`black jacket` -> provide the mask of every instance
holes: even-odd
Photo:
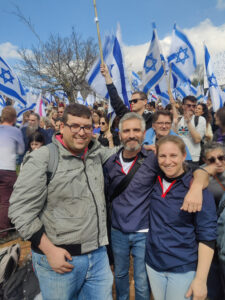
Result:
[[[122,118],[126,113],[130,112],[130,111],[125,104],[124,104],[117,91],[116,88],[113,83],[108,85],[107,86],[107,87],[111,102],[111,106],[112,106],[116,114],[119,118]],[[143,113],[142,117],[143,117],[146,123],[146,130],[152,127],[152,114],[148,113]]]

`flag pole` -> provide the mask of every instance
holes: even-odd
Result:
[[[97,14],[96,1],[94,0],[93,1],[95,13],[95,21],[97,29],[98,40],[99,48],[100,52],[101,64],[104,64],[103,54],[101,40],[99,26],[99,22]]]

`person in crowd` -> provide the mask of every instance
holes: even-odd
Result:
[[[218,212],[221,199],[225,192],[225,149],[223,145],[219,143],[213,142],[204,145],[204,160],[207,165],[215,165],[216,169],[215,175],[210,177],[209,185],[208,187],[209,191],[213,194],[215,201],[216,206]],[[216,300],[225,299],[225,272],[222,270],[225,270],[224,263],[220,263],[217,251],[215,252],[209,275],[208,282],[208,291],[209,291],[208,295],[211,300]],[[218,235],[219,240],[221,237],[221,232],[219,237]],[[215,286],[217,287],[215,290]]]
[[[97,140],[92,138],[92,114],[86,106],[75,103],[67,106],[64,112],[59,135],[53,136],[53,142],[58,151],[59,158],[56,172],[47,186],[46,179],[46,173],[49,160],[49,149],[43,145],[39,150],[31,152],[20,173],[10,200],[9,216],[23,238],[31,241],[33,265],[38,278],[43,299],[66,300],[77,299],[112,300],[112,288],[113,278],[105,246],[108,242],[106,224],[106,207],[104,193],[103,170],[102,166],[115,151],[102,146]]]
[[[211,142],[213,138],[212,126],[211,125],[212,117],[208,109],[207,105],[203,103],[198,103],[195,110],[195,116],[199,117],[200,116],[204,117],[206,121],[206,129],[203,142],[206,143]]]
[[[146,132],[145,138],[143,144],[145,145],[145,149],[150,150],[156,151],[155,143],[162,137],[169,135],[177,135],[172,129],[171,131],[173,120],[173,116],[171,112],[167,110],[158,110],[154,113],[152,121],[152,128],[149,128]],[[192,161],[192,159],[189,151],[186,145],[186,151],[187,153],[186,160],[191,161]]]
[[[101,129],[100,128],[100,121],[101,113],[97,110],[93,110],[92,112],[93,128],[93,133],[94,135],[99,134]]]
[[[120,141],[119,137],[118,132],[111,130],[110,126],[109,125],[109,120],[106,114],[103,114],[100,119],[100,133],[98,139],[98,140],[103,146],[112,148],[115,146],[116,146],[120,145]]]
[[[57,110],[56,110],[53,108],[50,113],[49,115],[49,119],[50,119],[52,125],[55,126],[55,122],[57,118],[58,120],[58,114]]]
[[[56,118],[54,124],[55,122],[54,129],[55,127],[55,132],[59,132],[60,131],[60,127],[62,120],[62,118]]]
[[[188,96],[183,99],[183,116],[179,119],[175,119],[175,125],[177,134],[182,138],[184,142],[187,146],[190,152],[192,158],[193,164],[194,162],[197,166],[199,163],[200,156],[201,150],[201,141],[205,134],[206,128],[206,121],[204,117],[200,116],[197,119],[194,115],[197,99],[193,96]]]
[[[52,135],[49,135],[48,132],[39,126],[40,121],[40,117],[37,113],[31,112],[29,117],[28,126],[24,127],[21,129],[24,141],[25,147],[25,151],[23,155],[20,155],[19,160],[20,165],[22,161],[25,153],[28,151],[29,147],[29,139],[31,135],[32,134],[37,131],[43,134],[43,135],[45,139],[45,144],[47,144],[51,142],[51,139]]]
[[[155,300],[181,300],[192,299],[205,300],[207,295],[207,289],[206,284],[208,274],[214,251],[215,243],[217,235],[217,219],[215,203],[212,196],[207,190],[203,190],[203,206],[200,212],[189,214],[179,209],[191,185],[192,177],[192,173],[186,170],[184,163],[186,154],[185,145],[182,139],[176,136],[169,135],[160,139],[157,143],[157,153],[158,163],[161,171],[152,190],[149,213],[149,230],[146,243],[146,257],[147,271],[152,291]]]
[[[11,227],[9,218],[8,217],[9,199],[13,189],[13,186],[15,182],[17,177],[16,172],[16,155],[23,153],[25,148],[22,134],[20,130],[14,126],[13,126],[16,122],[16,113],[15,109],[11,106],[6,106],[2,111],[1,117],[0,132],[0,138],[1,142],[0,151],[0,231],[4,230]],[[8,231],[0,233],[0,238],[8,236]]]
[[[149,300],[149,289],[145,264],[145,250],[146,236],[149,229],[149,220],[148,216],[149,204],[151,200],[150,194],[156,180],[158,172],[158,166],[155,155],[152,151],[146,151],[142,145],[145,133],[145,121],[141,115],[131,112],[124,115],[121,119],[119,125],[119,134],[123,147],[107,161],[104,166],[105,178],[105,185],[106,201],[112,205],[111,222],[112,226],[111,231],[111,241],[114,260],[115,272],[116,294],[118,300],[129,300],[129,272],[130,252],[133,256],[134,268],[135,294],[135,299],[140,300]],[[201,188],[204,182],[203,177],[206,176],[203,171],[199,170],[195,174],[195,179],[190,188],[189,197],[197,189],[199,194],[193,197],[197,200],[202,193]],[[126,186],[123,180],[127,180],[127,176],[131,177]],[[202,176],[197,176],[199,171]],[[179,210],[182,205],[180,202]],[[198,184],[195,180],[200,181]]]
[[[216,112],[215,117],[216,121],[215,119],[216,124],[219,128],[215,131],[213,137],[213,141],[220,143],[223,143],[221,144],[225,145],[225,107],[221,108]]]
[[[58,105],[58,117],[62,118],[65,108],[65,107],[64,103],[60,102]]]
[[[149,104],[149,108],[152,113],[154,113],[156,109],[155,108],[155,101],[151,101]]]
[[[152,125],[152,114],[148,113],[144,113],[146,104],[147,104],[147,96],[144,92],[138,91],[133,92],[130,100],[129,101],[130,107],[130,111],[127,107],[123,102],[118,93],[115,86],[114,85],[106,64],[102,64],[100,68],[101,72],[105,79],[106,84],[110,98],[110,102],[117,116],[121,117],[122,119],[123,115],[131,111],[137,113],[142,116],[145,120],[146,124],[146,129],[150,128]]]
[[[23,113],[23,116],[22,123],[20,127],[20,128],[28,126],[29,118],[31,111],[27,111]]]

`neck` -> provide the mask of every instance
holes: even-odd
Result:
[[[143,108],[138,111],[136,111],[136,113],[142,116],[142,115],[144,112],[145,108]]]
[[[135,157],[141,150],[141,146],[138,150],[134,151],[129,151],[125,149],[123,151],[123,157],[125,158],[129,158],[127,159]]]
[[[9,126],[13,126],[14,123],[2,122],[1,125]]]

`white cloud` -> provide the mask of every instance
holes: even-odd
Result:
[[[213,25],[210,19],[206,19],[194,28],[183,29],[189,38],[193,45],[195,49],[197,57],[197,63],[204,64],[204,59],[203,42],[205,42],[212,57],[218,57],[218,53],[225,53],[225,24],[218,26]],[[149,42],[145,44],[136,46],[124,46],[125,63],[127,67],[129,74],[131,70],[138,71],[142,71],[144,60],[149,46]],[[172,28],[171,30],[171,35],[164,37],[160,42],[163,53],[165,57],[168,55],[170,47],[171,42]],[[217,68],[218,67],[223,65],[223,74],[225,69],[225,60],[223,63],[217,64]]]
[[[217,3],[216,8],[220,10],[221,10],[225,9],[225,0],[217,0]]]
[[[10,43],[11,42],[6,42],[1,44],[0,45],[0,56],[2,56],[5,60],[6,58],[6,60],[10,58],[11,59],[20,59],[20,56],[17,51],[18,51],[18,46],[16,46]]]

